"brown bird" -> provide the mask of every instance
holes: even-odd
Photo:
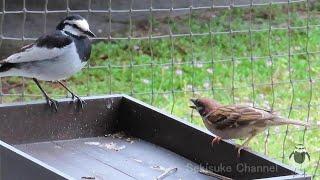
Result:
[[[198,111],[201,116],[206,127],[210,131],[217,136],[212,140],[212,144],[217,143],[222,139],[239,139],[246,138],[243,144],[238,147],[238,157],[240,154],[240,150],[246,147],[251,139],[260,132],[264,131],[267,127],[272,126],[285,125],[290,124],[308,127],[309,125],[305,123],[291,120],[283,117],[278,116],[270,111],[259,108],[253,107],[246,105],[222,105],[216,101],[212,99],[206,98],[201,98],[197,99],[190,99],[194,105],[190,106],[192,108]]]

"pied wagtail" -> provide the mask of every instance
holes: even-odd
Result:
[[[90,57],[91,51],[91,43],[88,36],[92,37],[96,36],[90,31],[88,22],[84,18],[79,15],[72,15],[67,17],[58,24],[55,31],[53,33],[41,36],[32,44],[25,46],[18,52],[9,56],[0,62],[0,77],[11,76],[20,76],[30,78],[32,78],[43,94],[46,99],[48,105],[57,111],[57,101],[49,97],[48,95],[40,85],[38,80],[49,81],[56,81],[71,94],[73,100],[77,101],[78,105],[83,108],[84,101],[80,99],[80,97],[75,94],[60,81],[69,77],[79,71],[85,66],[87,61]]]

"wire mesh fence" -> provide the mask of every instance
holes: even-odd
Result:
[[[188,106],[190,97],[205,96],[214,98],[224,103],[245,103],[274,110],[285,116],[314,124],[319,123],[320,91],[320,63],[318,59],[320,51],[320,31],[319,27],[320,3],[310,0],[291,0],[257,1],[251,0],[235,1],[173,1],[142,0],[120,1],[96,1],[92,0],[84,1],[67,0],[59,1],[46,0],[35,3],[31,1],[2,1],[0,16],[0,47],[3,58],[19,46],[33,41],[43,33],[53,31],[58,20],[69,14],[80,14],[87,18],[98,37],[94,39],[95,43],[90,62],[84,70],[70,79],[68,83],[74,90],[82,95],[90,95],[126,93],[166,110],[193,123],[202,125],[200,118]],[[252,141],[251,148],[303,170],[315,178],[320,178],[319,163],[320,163],[319,134],[317,128],[305,129],[288,126],[277,128],[271,128]],[[25,101],[42,98],[41,94],[28,79],[13,77],[1,79],[1,102]],[[311,160],[299,166],[288,158],[297,143],[303,143],[311,155]],[[49,83],[45,86],[51,94],[63,98],[68,93],[54,84]]]

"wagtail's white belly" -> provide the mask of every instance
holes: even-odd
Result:
[[[74,43],[72,43],[67,47],[67,51],[59,56],[51,59],[47,59],[39,61],[33,61],[20,63],[17,68],[13,68],[6,72],[0,73],[0,76],[20,76],[32,78],[35,78],[39,80],[49,81],[53,81],[65,79],[71,76],[79,71],[86,65],[86,60],[85,62],[81,62]]]

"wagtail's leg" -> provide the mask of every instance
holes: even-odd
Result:
[[[83,100],[69,89],[67,86],[60,81],[57,81],[60,85],[66,89],[72,96],[73,97],[71,97],[73,101],[76,97],[76,100],[78,104],[78,107],[79,105],[82,109],[84,107],[85,101]]]
[[[33,78],[32,78],[33,80],[41,91],[46,99],[48,105],[53,108],[55,109],[56,112],[57,110],[58,102],[55,100],[49,97],[48,95],[40,85],[39,81],[37,79]]]

